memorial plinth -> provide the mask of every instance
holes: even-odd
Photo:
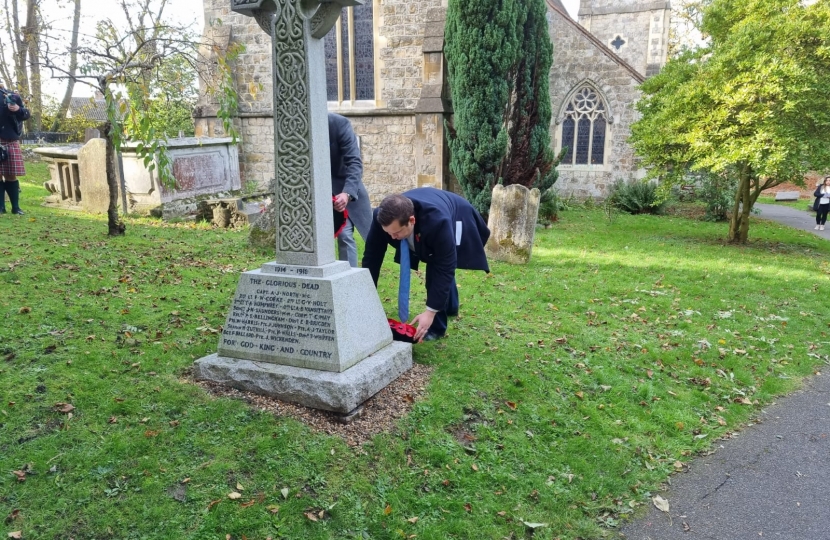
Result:
[[[276,193],[274,198],[277,237],[275,261],[242,274],[219,343],[218,352],[196,361],[195,377],[346,415],[412,366],[411,345],[392,341],[392,334],[368,269],[351,268],[346,262],[335,261],[323,45],[321,40],[337,19],[343,6],[361,5],[364,0],[231,0],[231,10],[252,16],[271,37],[273,48]]]

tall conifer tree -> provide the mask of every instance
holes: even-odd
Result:
[[[517,184],[545,189],[556,181],[549,136],[550,110],[548,76],[552,59],[552,48],[547,29],[545,0],[451,0],[448,8],[445,46],[454,111],[453,125],[449,126],[450,166],[462,187],[466,197],[481,213],[489,212],[492,188],[498,183]]]

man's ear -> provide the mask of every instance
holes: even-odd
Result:
[[[416,220],[414,215],[411,215],[409,219],[409,225],[412,226],[415,224]]]

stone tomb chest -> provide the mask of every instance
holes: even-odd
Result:
[[[198,199],[203,196],[210,197],[241,189],[237,147],[231,143],[231,138],[191,138],[169,139],[167,147],[178,187],[172,189],[162,185],[156,171],[149,171],[135,152],[136,142],[127,142],[122,148],[122,161],[128,208],[130,212],[146,213],[162,211],[166,217],[182,216],[195,213]],[[106,211],[108,196],[100,197],[108,193],[105,172],[105,151],[103,139],[92,139],[85,145],[40,148],[34,149],[49,165],[51,179],[43,185],[52,193],[45,202],[49,205],[80,209],[97,213]],[[119,206],[123,200],[119,193]]]

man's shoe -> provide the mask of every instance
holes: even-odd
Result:
[[[429,332],[424,336],[425,337],[421,340],[425,342],[433,341],[437,340],[443,337],[443,335],[438,335],[437,333]]]
[[[22,210],[18,209],[19,210],[14,210],[13,209],[12,214],[21,215],[25,215],[25,214]]]

